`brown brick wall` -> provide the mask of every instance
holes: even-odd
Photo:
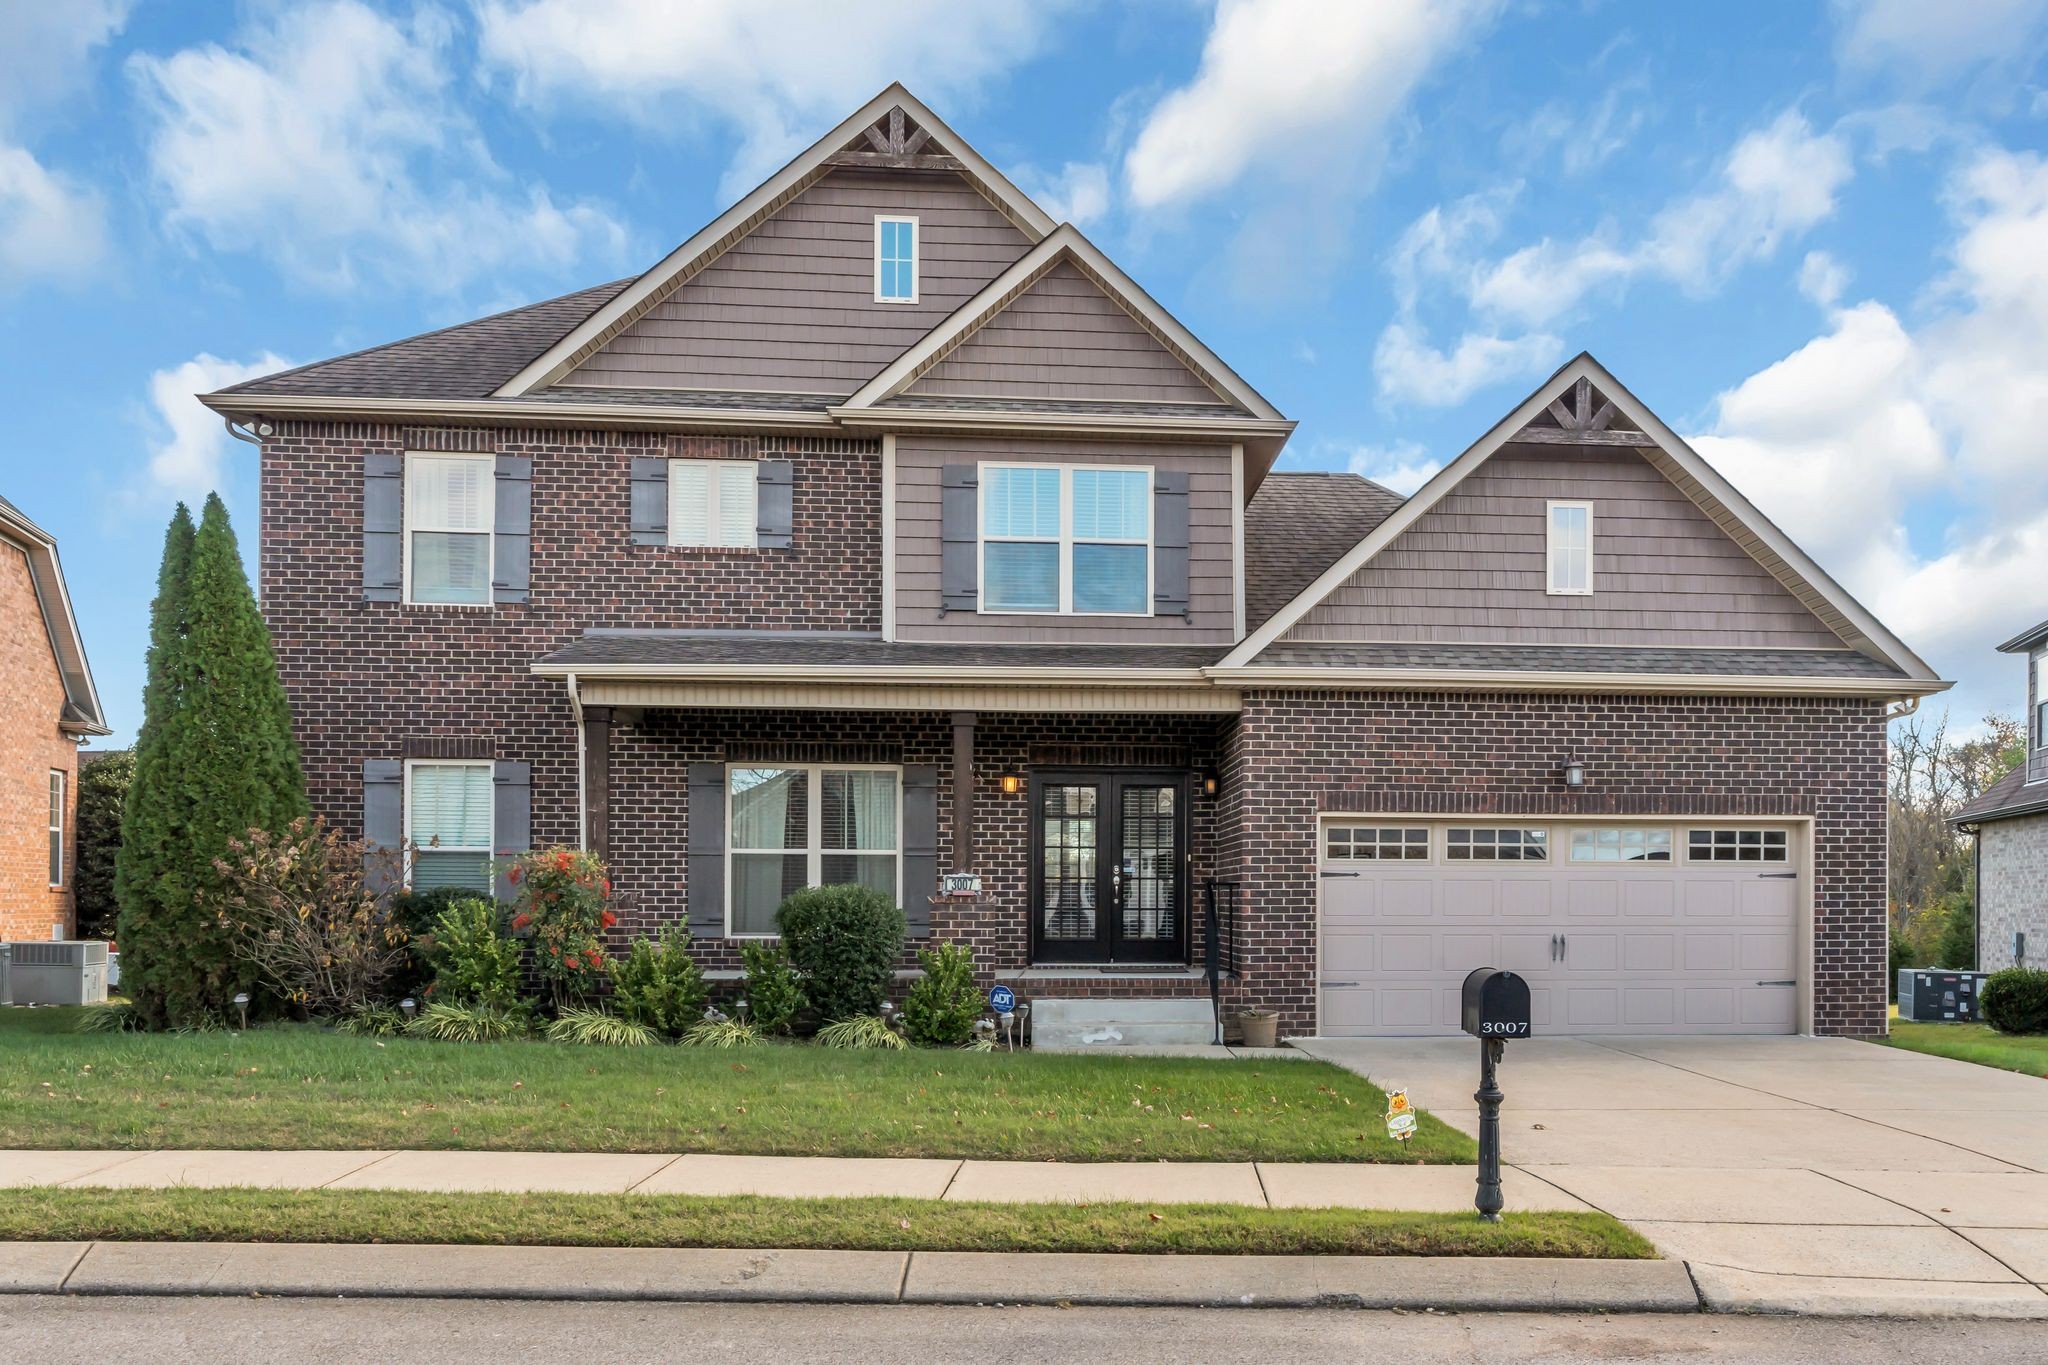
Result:
[[[1823,1033],[1865,1036],[1885,1031],[1885,726],[1879,701],[1788,698],[1652,698],[1402,693],[1248,692],[1225,768],[1241,789],[1225,798],[1238,827],[1221,835],[1225,847],[1236,841],[1236,867],[1247,888],[1250,935],[1245,987],[1252,998],[1283,1012],[1283,1032],[1313,1028],[1317,817],[1319,810],[1542,814],[1807,815],[1815,816],[1815,1028]],[[1588,766],[1583,794],[1567,796],[1558,771],[1574,755]]]
[[[75,848],[77,745],[57,728],[65,701],[63,682],[33,588],[27,556],[16,545],[0,543],[0,939],[48,941],[55,926],[68,936],[73,924],[70,884]],[[48,874],[48,782],[52,769],[66,773],[64,887],[51,888]]]

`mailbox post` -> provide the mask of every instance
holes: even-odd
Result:
[[[1499,1109],[1504,1096],[1497,1083],[1497,1067],[1503,1057],[1506,1039],[1529,1037],[1531,1032],[1529,990],[1525,980],[1511,971],[1482,968],[1469,972],[1462,986],[1462,1029],[1482,1041],[1480,1087],[1474,1097],[1480,1109],[1479,1159],[1475,1206],[1486,1222],[1498,1222],[1503,1205],[1500,1176]]]

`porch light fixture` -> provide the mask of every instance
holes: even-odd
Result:
[[[1585,768],[1582,761],[1575,758],[1566,761],[1562,769],[1563,783],[1569,789],[1579,789],[1585,785]]]
[[[1213,769],[1203,769],[1197,775],[1197,780],[1202,794],[1206,797],[1215,797],[1218,793],[1220,786],[1219,774]]]
[[[1000,789],[1004,795],[1016,795],[1023,790],[1024,778],[1021,773],[1010,771],[1004,771],[999,778]]]

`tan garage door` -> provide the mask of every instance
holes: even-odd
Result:
[[[1530,982],[1535,1029],[1540,1034],[1655,1033],[1788,1033],[1797,1026],[1796,934],[1804,893],[1797,834],[1784,826],[1698,823],[1697,824],[1327,822],[1321,833],[1321,1031],[1328,1036],[1415,1035],[1458,1031],[1459,984],[1472,967],[1515,969]]]

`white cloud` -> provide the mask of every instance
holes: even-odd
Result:
[[[1568,176],[1583,175],[1603,165],[1625,146],[1649,119],[1651,82],[1646,74],[1639,73],[1610,86],[1595,107],[1579,112],[1558,100],[1521,114],[1502,140],[1503,151],[1514,161],[1527,162],[1555,150],[1560,166]]]
[[[1099,163],[1067,162],[1055,176],[1028,166],[1018,168],[1013,177],[1021,188],[1037,202],[1055,221],[1070,222],[1082,228],[1099,219],[1108,211],[1111,201],[1111,189],[1107,168]]]
[[[1194,201],[1219,193],[1251,173],[1286,181],[1350,177],[1382,154],[1386,127],[1437,63],[1472,37],[1499,7],[1493,0],[1378,0],[1370,4],[1329,4],[1316,0],[1221,0],[1193,80],[1162,98],[1146,119],[1126,159],[1125,175],[1133,202],[1145,210]]]
[[[1830,308],[1837,302],[1852,277],[1851,271],[1831,254],[1821,249],[1807,253],[1803,260],[1798,277],[1798,286],[1804,296],[1824,308]]]
[[[520,98],[535,103],[560,101],[598,104],[645,124],[669,129],[690,112],[706,115],[737,128],[742,142],[720,190],[727,199],[740,197],[829,127],[896,79],[936,105],[963,103],[1039,51],[1070,0],[981,0],[964,6],[949,0],[895,0],[879,6],[815,0],[476,0],[482,63],[509,78]]]
[[[610,260],[621,253],[624,231],[603,209],[585,202],[558,204],[542,184],[518,185],[494,164],[477,130],[450,95],[453,25],[440,11],[423,10],[403,25],[352,0],[281,12],[245,33],[234,51],[211,42],[162,57],[131,58],[131,72],[155,121],[148,140],[149,165],[173,226],[194,233],[216,249],[259,251],[298,281],[333,290],[349,289],[365,276],[443,292],[509,267],[561,268],[589,255]]]
[[[220,416],[202,405],[195,396],[290,367],[291,362],[267,351],[253,361],[236,362],[204,353],[173,367],[153,372],[148,384],[150,408],[162,435],[152,441],[146,469],[147,493],[154,499],[178,498],[192,503],[224,487],[223,463],[232,448],[241,449],[227,433]]]
[[[86,278],[104,257],[106,243],[103,202],[95,192],[44,166],[24,148],[0,144],[0,295],[32,283]]]
[[[1508,379],[1538,375],[1553,369],[1563,357],[1564,343],[1553,335],[1538,333],[1511,338],[1467,332],[1449,352],[1435,348],[1408,322],[1396,321],[1384,330],[1374,351],[1374,373],[1381,396],[1396,403],[1438,407],[1456,405],[1482,388]]]
[[[1352,451],[1346,462],[1350,471],[1374,481],[1405,497],[1411,495],[1442,467],[1443,462],[1430,457],[1421,445],[1402,439],[1387,447],[1361,446]]]
[[[109,41],[124,25],[132,0],[27,0],[23,3],[0,5],[0,127],[25,110],[57,100],[72,91],[84,76],[93,50]]]
[[[1851,69],[1884,70],[1920,86],[1932,86],[1982,65],[2005,65],[2021,70],[2040,54],[2043,33],[2048,30],[2048,0],[1973,0],[1960,4],[1939,4],[1924,0],[1832,0],[1840,59]]]

